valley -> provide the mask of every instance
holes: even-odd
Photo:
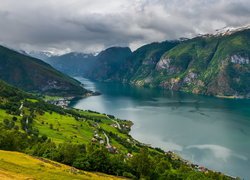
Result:
[[[170,41],[166,41],[147,44],[131,52],[128,48],[114,47],[109,48],[99,53],[94,60],[92,58],[80,58],[78,65],[83,68],[80,72],[77,67],[69,71],[67,64],[71,61],[76,67],[77,62],[70,60],[76,56],[69,54],[60,56],[55,59],[49,57],[46,61],[61,71],[70,75],[81,76],[97,81],[104,82],[117,82],[135,85],[141,87],[161,88],[170,90],[188,92],[188,93],[199,94],[222,97],[246,98],[250,97],[250,60],[249,50],[250,44],[250,31],[248,26],[231,32],[216,34],[210,34],[202,35],[189,39]],[[69,59],[64,59],[65,55]]]
[[[171,178],[180,177],[184,178],[193,177],[206,178],[210,179],[216,177],[226,179],[233,179],[232,177],[204,168],[202,168],[180,158],[177,154],[170,152],[166,153],[161,149],[148,146],[134,139],[129,134],[132,125],[131,121],[117,119],[113,115],[103,114],[88,110],[80,110],[69,108],[62,108],[45,102],[36,96],[22,91],[3,82],[0,82],[0,96],[1,100],[0,107],[0,128],[1,132],[0,141],[0,149],[3,150],[23,152],[33,156],[48,159],[88,171],[100,172],[130,178],[154,177],[161,178]],[[16,177],[16,172],[10,167],[6,161],[2,161],[3,165],[0,167],[6,169],[5,174],[1,173],[1,176]],[[23,172],[17,176],[20,177],[31,176]],[[14,166],[21,166],[23,169],[24,164],[19,164],[17,161]],[[47,178],[51,178],[51,175],[42,174]],[[157,168],[164,168],[160,172]],[[25,163],[29,163],[28,159]],[[143,166],[143,169],[138,168]]]
[[[83,88],[79,82],[72,78],[60,72],[53,68],[49,65],[38,59],[30,57],[30,56],[22,54],[18,52],[2,46],[0,46],[0,79],[25,91],[34,92],[32,93],[41,94],[55,95],[66,96],[84,96],[84,94],[88,93],[86,89]]]
[[[235,51],[229,58],[229,53],[225,48],[229,41],[236,42],[238,47],[243,41],[235,41],[240,38],[246,38],[246,44],[248,39],[248,29],[223,36],[203,36],[181,41],[167,41],[145,45],[133,52],[128,48],[118,47],[111,47],[95,55],[72,53],[44,60],[67,75],[63,74],[44,62],[3,47],[0,50],[1,69],[8,68],[0,73],[1,79],[23,90],[20,90],[1,81],[1,106],[0,114],[2,134],[1,149],[15,151],[20,151],[31,155],[45,158],[60,162],[83,170],[94,171],[130,178],[178,178],[212,178],[235,179],[238,175],[249,178],[245,168],[249,166],[249,153],[243,150],[249,145],[248,140],[249,110],[244,108],[240,111],[234,98],[248,98],[249,65],[248,52],[242,44],[241,54]],[[229,100],[198,96],[185,93],[201,94],[225,98]],[[249,107],[249,100],[239,100],[240,107]],[[238,127],[236,130],[220,126],[225,123]],[[229,131],[234,132],[231,141],[227,141]],[[241,144],[237,144],[234,138],[245,139]],[[81,75],[92,79],[90,80],[81,77],[73,78],[69,76]],[[17,140],[12,138],[7,144],[7,136],[16,136]],[[167,164],[165,169],[160,171],[156,168],[163,168],[161,163]],[[226,112],[232,110],[236,111],[234,115],[230,115]],[[223,48],[219,45],[222,41],[226,41]],[[212,121],[211,127],[203,124]],[[19,71],[26,72],[22,76],[18,75]],[[200,137],[193,142],[193,135]],[[101,155],[101,159],[95,159],[96,155]],[[208,62],[205,67],[204,63],[206,57]],[[225,172],[230,175],[225,175],[217,171]],[[127,120],[117,119],[114,115]],[[69,148],[75,153],[70,155]],[[132,170],[141,166],[145,168]],[[73,63],[68,66],[69,59]],[[139,160],[145,158],[146,163]],[[235,121],[239,116],[240,122]],[[32,77],[30,73],[37,74]],[[224,108],[228,104],[230,108]]]
[[[33,1],[17,0],[1,0],[0,13],[0,180],[44,180],[103,179],[116,180],[120,179],[143,180],[241,180],[250,179],[250,24],[250,0],[217,0],[191,1],[137,0],[73,0],[39,0]]]
[[[197,164],[235,176],[239,176],[246,179],[249,178],[248,168],[250,165],[250,155],[248,150],[250,146],[250,137],[249,133],[250,127],[250,101],[247,99],[224,99],[190,94],[159,89],[144,88],[117,83],[103,83],[89,80],[84,78],[78,77],[77,79],[85,84],[85,88],[95,91],[101,91],[103,95],[84,98],[71,104],[71,106],[80,109],[90,109],[104,113],[113,114],[119,118],[132,120],[133,124],[130,134],[134,138],[139,141],[154,147],[159,147],[165,151],[171,150],[185,159]]]

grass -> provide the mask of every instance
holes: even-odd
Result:
[[[83,179],[91,179],[96,180],[103,179],[112,180],[121,179],[121,178],[108,175],[100,173],[95,173],[78,170],[69,166],[45,159],[38,158],[27,155],[22,153],[16,152],[4,151],[0,150],[0,180],[27,179],[44,179],[42,180],[51,179],[49,180],[56,179],[64,180]]]
[[[108,134],[109,139],[111,145],[117,147],[119,152],[123,153],[127,153],[128,150],[123,144],[126,139],[130,139],[130,137],[126,131],[122,132],[116,128],[112,126],[116,122],[114,122],[112,117],[108,118],[106,114],[102,114],[90,111],[86,111],[74,109],[71,109],[72,114],[70,113],[60,114],[56,112],[51,110],[39,112],[39,108],[34,110],[32,105],[33,103],[35,108],[38,102],[39,101],[31,97],[27,97],[24,99],[30,103],[24,103],[22,110],[23,117],[16,115],[17,119],[14,124],[18,126],[20,131],[25,132],[22,129],[21,121],[25,116],[29,116],[30,123],[33,129],[37,129],[39,131],[39,135],[45,135],[50,139],[57,144],[64,143],[64,142],[82,144],[89,144],[94,136],[95,133],[98,133],[105,142],[106,140],[101,129],[107,132],[111,132],[116,135],[120,137],[124,141],[119,142],[116,137]],[[15,115],[8,114],[5,110],[0,109],[0,124],[6,119],[8,119],[10,123]],[[121,126],[126,125],[130,126],[132,123],[115,119]],[[74,116],[74,114],[78,114],[78,117]],[[9,101],[5,98],[1,98],[4,100]],[[3,123],[6,124],[7,120]]]
[[[43,98],[43,100],[48,101],[52,101],[61,99],[63,97],[57,96],[51,96],[45,95]]]
[[[7,114],[5,110],[0,109],[0,120],[7,119],[8,119],[12,116],[8,114],[8,112]]]
[[[233,96],[238,93],[241,96],[246,96],[249,91],[249,76],[250,66],[245,64],[243,65],[237,65],[238,68],[234,67],[230,68],[236,72],[228,78],[229,72],[224,69],[230,66],[225,63],[232,55],[239,55],[243,57],[250,57],[250,30],[245,30],[225,36],[198,37],[188,40],[182,42],[171,49],[165,51],[162,56],[156,59],[157,62],[164,58],[171,58],[170,67],[165,69],[157,70],[153,62],[153,66],[143,64],[143,63],[129,67],[134,71],[127,71],[131,74],[124,78],[130,83],[138,86],[155,87],[162,87],[170,89],[172,88],[171,83],[172,78],[178,78],[181,80],[176,85],[174,89],[186,92],[213,95],[215,96],[220,95],[229,95]],[[134,62],[138,62],[150,59],[150,58],[156,47],[148,48],[145,46],[139,49],[143,56],[135,56],[137,51],[132,54]],[[196,73],[197,76],[188,84],[184,80],[190,72]],[[221,87],[219,82],[224,80],[227,86]],[[225,74],[223,80],[220,80],[220,74]],[[126,79],[128,77],[133,77],[129,79]],[[147,82],[148,78],[151,81]]]
[[[97,124],[93,121],[88,119],[81,120],[77,120],[73,117],[69,115],[62,115],[54,112],[50,113],[46,112],[42,115],[37,113],[33,121],[33,127],[36,127],[39,131],[40,135],[45,135],[51,139],[57,144],[65,142],[78,143],[82,144],[86,144],[90,143],[95,131],[98,131],[98,127],[92,125]],[[106,115],[90,112],[84,111],[79,111],[79,113],[84,115],[87,117],[95,118],[100,120],[99,124],[102,129],[108,132],[111,132],[119,136],[124,139],[128,139],[130,137],[126,134],[122,133],[116,128],[111,126],[114,122],[106,117]],[[4,110],[0,109],[0,123],[5,119],[11,120],[13,116],[9,114]],[[109,137],[112,145],[116,146],[116,147],[125,152],[128,151],[122,145],[111,137]],[[14,123],[20,127],[21,127],[20,119],[23,117],[17,116],[18,120]],[[26,115],[30,114],[29,109],[25,107],[23,109]],[[102,136],[102,132],[98,133]],[[103,135],[103,139],[106,140],[106,139]]]
[[[75,118],[68,115],[61,115],[53,112],[51,114],[47,112],[43,115],[37,115],[36,120],[34,125],[38,128],[40,133],[49,137],[54,141],[58,143],[67,142],[84,143],[88,143],[92,137],[93,135],[93,128],[89,126],[89,124],[85,121],[79,121],[75,120]]]
[[[25,99],[30,102],[34,103],[38,102],[38,100],[29,98]]]
[[[118,129],[111,126],[109,125],[114,124],[115,124],[112,120],[112,123],[106,124],[101,124],[100,126],[105,130],[109,132],[111,132],[118,135],[123,138],[127,138],[127,135],[119,132]]]
[[[58,89],[51,86],[45,90],[47,94],[51,94],[74,95],[82,95],[86,93],[86,90],[81,87],[78,81],[56,70],[47,64],[40,60],[24,55],[12,50],[2,46],[0,46],[0,60],[1,58],[0,64],[5,66],[4,70],[0,71],[1,79],[7,81],[11,78],[12,79],[11,84],[23,89],[35,92],[44,92],[43,87],[48,85],[47,80],[56,81],[61,84],[65,84]]]

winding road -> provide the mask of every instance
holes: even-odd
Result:
[[[21,102],[21,104],[19,108],[20,112],[21,110],[20,116],[22,117],[23,116],[22,112],[23,106],[23,102]]]
[[[106,116],[106,117],[116,123],[119,130],[121,130],[121,128],[120,124],[116,121],[112,119],[107,115]]]
[[[110,143],[109,142],[109,138],[103,130],[103,133],[106,138],[106,140],[107,146],[111,147]]]

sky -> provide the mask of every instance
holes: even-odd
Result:
[[[71,51],[86,52],[97,52],[108,47],[117,46],[128,46],[133,50],[145,44],[156,41],[173,40],[183,37],[193,37],[198,34],[213,33],[216,29],[220,29],[224,27],[231,27],[242,26],[250,23],[250,0],[0,0],[0,44],[16,49],[20,49],[28,51],[48,51],[60,54]]]

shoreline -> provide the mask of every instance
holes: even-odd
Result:
[[[144,143],[139,140],[135,139],[130,133],[131,132],[131,128],[130,129],[130,130],[128,134],[130,135],[132,139],[136,141],[142,145],[147,147],[149,148],[158,149],[162,151],[164,151],[165,155],[169,155],[172,159],[177,159],[181,161],[187,165],[188,165],[194,169],[198,171],[206,173],[206,172],[210,171],[216,173],[220,173],[232,179],[238,180],[236,179],[240,177],[236,177],[223,172],[208,168],[206,168],[206,166],[201,165],[197,163],[192,162],[191,160],[187,160],[182,157],[179,153],[172,150],[168,150],[166,151],[163,149],[159,147],[153,146],[150,144]],[[134,122],[131,120],[130,120],[132,123],[131,127],[135,125]],[[125,121],[127,121],[126,119]]]
[[[101,93],[96,91],[90,91],[85,94],[80,96],[67,96],[69,97],[65,96],[47,96],[43,97],[43,99],[44,101],[49,103],[63,108],[67,108],[71,106],[69,105],[74,101],[80,100],[80,99],[89,97],[93,96],[97,96],[101,95]]]
[[[187,165],[193,169],[193,170],[205,173],[211,172],[216,173],[222,174],[232,179],[236,179],[238,178],[220,171],[214,170],[193,162],[189,160],[184,159],[178,152],[175,152],[171,150],[166,151],[159,147],[153,146],[150,144],[144,143],[141,141],[136,139],[130,134],[132,127],[133,125],[134,127],[134,122],[131,120],[121,119],[116,117],[116,116],[105,114],[107,113],[103,113],[90,110],[80,109],[81,110],[87,111],[95,113],[98,113],[106,115],[106,117],[112,121],[113,120],[108,117],[111,116],[116,119],[119,120],[123,121],[130,122],[129,129],[128,127],[129,131],[128,130],[127,135],[129,135],[132,141],[136,142],[137,143],[142,146],[144,146],[150,149],[153,149],[161,151],[163,153],[168,156],[173,160],[179,160],[183,163]],[[74,110],[74,107],[70,107],[68,108],[73,108]]]
[[[196,164],[194,162],[187,160],[183,159],[181,155],[177,152],[172,151],[168,152],[170,151],[165,152],[167,151],[163,150],[166,154],[167,152],[175,154],[175,156],[179,158],[180,159],[182,159],[182,161],[193,165],[194,167],[195,165],[198,169],[200,168],[205,170],[207,169],[207,170],[219,173],[220,173],[222,172],[216,171],[218,170],[213,170],[206,168],[204,166]],[[139,141],[137,140],[130,134],[131,130],[130,130],[128,134],[133,138],[133,140],[137,141],[137,142],[150,148],[158,148],[158,147],[157,146],[153,146],[150,144],[143,143],[143,141]],[[227,175],[225,174],[227,173],[221,173],[229,177],[233,179],[236,179],[236,177],[227,174]],[[131,127],[135,124],[133,123],[135,122],[131,121],[133,124],[132,123]],[[84,97],[90,97],[91,95],[87,96]],[[180,91],[184,93],[186,92]],[[105,113],[107,112],[103,112],[101,113]],[[73,109],[73,106],[69,106],[72,107]],[[159,148],[160,149],[162,150],[162,148]],[[193,94],[196,95],[198,94]],[[211,97],[213,96],[208,96]],[[189,92],[188,94],[190,94]]]

